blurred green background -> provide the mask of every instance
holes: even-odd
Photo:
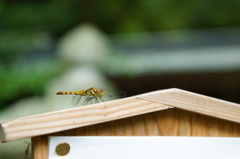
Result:
[[[0,6],[0,112],[5,110],[20,99],[36,96],[44,96],[46,85],[52,79],[57,77],[69,66],[57,56],[56,46],[61,38],[71,29],[86,22],[94,25],[109,37],[113,46],[113,57],[109,62],[109,68],[106,72],[106,77],[130,96],[155,90],[176,87],[240,103],[240,74],[239,58],[240,34],[240,0],[229,1],[223,0],[202,1],[154,0],[121,0],[117,1],[107,0],[34,0],[1,0]],[[196,64],[192,59],[199,59]],[[211,51],[213,47],[219,49]],[[213,54],[208,54],[209,49]]]
[[[1,96],[0,101],[0,111],[17,100],[26,97],[36,95],[43,95],[44,89],[43,85],[51,78],[58,75],[62,69],[62,64],[55,58],[55,45],[64,33],[77,25],[86,22],[92,23],[105,33],[109,35],[118,34],[148,32],[189,29],[206,28],[232,27],[236,27],[240,26],[240,1],[236,0],[228,1],[220,1],[216,0],[208,1],[194,1],[188,0],[182,1],[172,0],[174,1],[164,0],[160,1],[156,0],[151,0],[147,1],[141,0],[130,0],[132,1],[122,0],[118,1],[104,0],[99,1],[95,0],[53,0],[49,1],[45,0],[2,0],[0,3],[0,83],[1,87],[0,92]],[[126,39],[138,39],[138,35]]]

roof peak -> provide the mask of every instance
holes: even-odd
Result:
[[[7,121],[0,123],[0,136],[1,142],[5,142],[25,138],[43,135],[61,131],[105,122],[134,116],[173,108],[177,108],[186,110],[231,121],[240,123],[240,119],[239,115],[240,111],[240,105],[222,100],[175,88],[170,88],[172,89],[161,90],[126,98],[91,105],[82,107],[77,107],[70,109],[63,110],[47,113],[37,115],[29,116]]]

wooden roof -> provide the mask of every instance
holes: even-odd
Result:
[[[235,122],[240,123],[240,105],[233,103],[210,97],[186,91],[174,88],[173,89],[161,90],[139,95],[122,99],[81,107],[77,107],[70,109],[47,113],[37,115],[29,116],[7,121],[0,123],[0,136],[1,142],[5,142],[15,140],[31,137],[38,136],[71,129],[119,119],[125,118],[147,113],[176,108],[182,109],[198,113],[223,119]]]

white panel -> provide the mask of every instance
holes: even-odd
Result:
[[[114,159],[165,159],[163,158],[170,159],[213,159],[228,159],[240,159],[240,138],[223,138],[201,137],[49,137],[49,159]],[[65,142],[69,144],[71,148],[69,153],[65,156],[58,156],[55,152],[55,148],[58,144]]]

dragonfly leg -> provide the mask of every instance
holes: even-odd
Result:
[[[95,102],[98,103],[100,102],[98,100],[96,96],[95,98]]]
[[[93,100],[90,100],[91,104],[93,104],[92,101]]]
[[[99,97],[102,101],[103,102],[105,101],[100,97]]]
[[[77,106],[77,105],[81,99],[82,96],[80,95],[77,95],[73,96],[72,100],[72,104],[73,106]]]
[[[90,97],[86,98],[86,99],[83,104],[84,105],[88,105],[86,104],[94,98],[95,97]]]

